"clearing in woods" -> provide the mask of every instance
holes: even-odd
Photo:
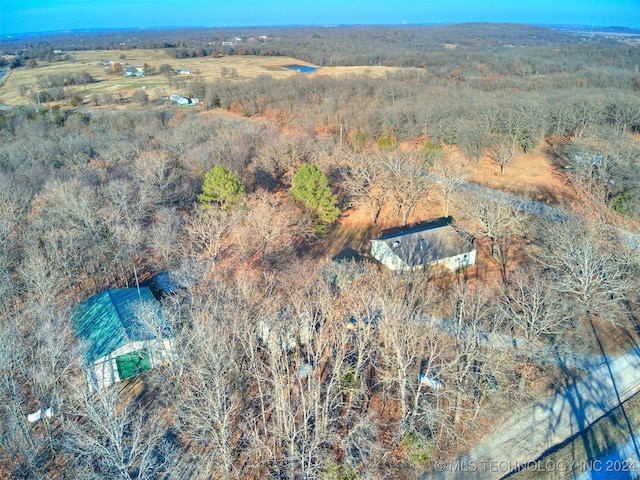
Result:
[[[567,183],[566,172],[553,163],[548,151],[541,144],[538,148],[526,154],[517,154],[506,169],[504,175],[500,175],[500,167],[487,156],[482,157],[479,162],[469,162],[454,148],[451,154],[451,161],[463,167],[466,181],[526,198],[560,206],[570,204],[576,200],[575,193]],[[339,225],[328,240],[319,242],[327,244],[323,253],[335,256],[345,249],[351,249],[363,254],[368,251],[368,240],[375,237],[379,231],[400,225],[402,221],[389,203],[381,213],[376,226],[371,225],[371,218],[365,208],[345,211],[339,221]],[[413,223],[442,216],[444,212],[443,203],[444,199],[438,188],[434,186],[431,191],[426,192],[426,199],[416,206],[408,221]],[[459,216],[454,202],[450,205],[449,214],[455,218]]]

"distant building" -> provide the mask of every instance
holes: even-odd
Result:
[[[126,77],[144,77],[145,75],[144,71],[144,67],[136,66],[130,66],[128,65],[123,68],[123,75]]]
[[[472,238],[456,230],[452,224],[451,217],[422,223],[408,228],[398,228],[384,231],[379,238],[371,240],[371,255],[382,264],[394,271],[412,271],[433,268],[440,266],[452,271],[467,267],[475,264],[476,252]]]
[[[81,345],[84,355],[84,370],[90,390],[95,391],[139,374],[168,361],[172,351],[172,342],[167,328],[163,328],[162,315],[149,288],[123,288],[103,291],[78,305],[71,315],[70,323]]]
[[[192,106],[200,103],[198,98],[189,98],[183,97],[177,94],[172,94],[169,96],[169,100],[170,100],[178,105],[183,106]]]

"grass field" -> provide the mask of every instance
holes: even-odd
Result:
[[[115,98],[128,98],[136,89],[144,89],[152,100],[174,93],[178,93],[190,81],[198,77],[207,82],[214,82],[225,77],[229,78],[233,72],[233,81],[239,81],[264,75],[274,78],[286,78],[301,74],[283,67],[290,64],[309,65],[311,64],[289,57],[229,56],[217,58],[204,57],[181,59],[170,58],[163,50],[141,50],[115,51],[107,50],[68,52],[75,60],[50,63],[39,63],[35,68],[21,67],[11,71],[0,91],[0,105],[16,106],[34,104],[29,94],[21,96],[21,88],[33,91],[39,76],[50,75],[58,75],[87,72],[94,78],[95,83],[85,86],[77,86],[65,87],[70,98],[75,92],[87,101],[94,95],[109,93]],[[163,75],[159,74],[135,78],[109,74],[100,61],[126,62],[133,66],[143,66],[145,63],[156,68],[163,64],[169,64],[175,69],[188,69],[195,73],[191,75],[177,75],[171,78],[171,82]],[[392,67],[323,67],[312,73],[307,73],[303,75],[322,75],[337,76],[362,75],[370,77],[382,77],[398,68]],[[124,53],[125,59],[119,58]]]

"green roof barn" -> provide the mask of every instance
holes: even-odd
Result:
[[[81,344],[85,362],[85,370],[90,388],[96,390],[146,371],[167,360],[171,349],[169,332],[151,292],[148,288],[122,288],[103,291],[78,305],[71,316],[71,324]]]

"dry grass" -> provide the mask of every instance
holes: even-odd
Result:
[[[478,163],[470,162],[467,167],[469,173],[468,180],[488,187],[551,204],[575,202],[575,193],[567,183],[566,172],[553,164],[552,160],[543,145],[539,145],[535,150],[527,154],[518,153],[506,167],[504,175],[500,175],[500,167],[487,156],[483,157]]]
[[[86,70],[96,81],[92,85],[66,87],[70,98],[76,92],[86,100],[97,94],[109,93],[116,98],[120,97],[127,98],[137,89],[145,89],[152,100],[180,90],[180,83],[186,83],[198,76],[206,82],[212,82],[222,79],[226,69],[227,76],[232,70],[238,74],[232,80],[239,81],[265,75],[278,79],[290,78],[301,73],[285,69],[285,64],[313,65],[290,57],[230,56],[216,58],[204,57],[181,59],[170,58],[163,50],[149,50],[141,49],[124,51],[126,58],[122,60],[118,57],[124,52],[116,51],[88,51],[68,52],[75,60],[51,63],[41,63],[34,68],[21,67],[11,71],[0,91],[0,104],[13,106],[31,104],[32,100],[27,96],[20,96],[20,87],[34,88],[38,77],[45,75],[58,75],[78,73]],[[189,69],[198,75],[173,76],[171,86],[165,75],[157,74],[141,78],[107,74],[104,66],[98,63],[103,60],[121,62],[136,66],[142,66],[146,63],[156,68],[168,62],[174,69]],[[355,76],[382,77],[398,69],[394,67],[322,67],[315,72],[305,75],[338,76]]]

